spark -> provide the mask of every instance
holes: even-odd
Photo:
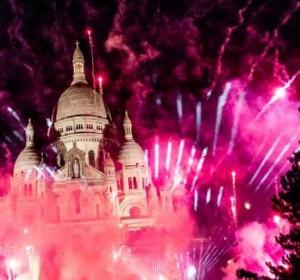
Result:
[[[222,199],[224,188],[222,185],[219,190],[218,196],[217,199],[217,206],[220,207]]]
[[[260,172],[265,164],[272,154],[276,148],[279,143],[281,139],[281,136],[278,136],[269,150],[261,163],[252,177],[249,183],[250,185],[253,184],[253,183]]]
[[[10,107],[8,105],[7,109],[10,114],[19,122],[21,122],[20,118],[15,110],[14,110]]]
[[[211,189],[210,187],[207,191],[206,196],[206,204],[208,204],[211,200]]]
[[[213,155],[215,155],[218,139],[219,132],[221,124],[222,118],[222,114],[223,108],[225,105],[227,101],[228,96],[231,89],[231,84],[229,81],[227,84],[226,82],[225,88],[222,94],[219,98],[218,101],[217,111],[215,128],[214,132],[213,149]]]
[[[196,273],[197,273],[196,268],[192,265],[191,264],[187,267],[186,271],[186,275],[187,279],[195,279]]]
[[[250,210],[251,208],[251,204],[249,202],[245,202],[244,204],[244,208],[247,210]]]

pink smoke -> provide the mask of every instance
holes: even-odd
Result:
[[[280,233],[278,232],[287,230],[287,228],[282,221],[280,228],[275,224],[270,222],[270,223],[263,224],[258,222],[252,222],[237,230],[236,235],[236,245],[234,249],[233,257],[227,262],[227,266],[223,270],[225,274],[222,280],[229,280],[236,279],[236,271],[241,268],[248,270],[253,271],[259,275],[264,275],[269,276],[270,272],[266,263],[269,262],[276,264],[280,263],[282,257],[284,252],[276,242],[275,238]]]

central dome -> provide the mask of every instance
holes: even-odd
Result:
[[[77,83],[73,85],[66,89],[63,93],[59,99],[57,109],[56,117],[56,121],[67,118],[75,116],[94,116],[98,117],[107,118],[107,114],[104,105],[103,101],[102,96],[91,87],[84,83]]]

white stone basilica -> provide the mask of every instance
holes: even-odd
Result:
[[[26,129],[26,146],[19,155],[15,163],[13,176],[11,182],[10,200],[14,214],[20,223],[26,227],[36,223],[41,223],[48,228],[74,228],[80,232],[87,232],[96,233],[109,220],[113,220],[123,227],[130,231],[152,226],[155,216],[159,212],[157,192],[151,182],[150,171],[145,164],[145,155],[143,149],[134,139],[132,131],[132,123],[126,111],[123,124],[125,140],[118,153],[117,159],[113,162],[108,146],[115,151],[116,147],[113,144],[114,139],[106,138],[105,131],[110,127],[114,127],[107,108],[103,100],[103,93],[101,87],[99,93],[89,85],[86,80],[84,66],[84,58],[77,42],[73,57],[73,80],[70,86],[60,96],[56,109],[56,115],[54,121],[54,127],[59,139],[53,144],[57,157],[57,169],[51,169],[44,164],[42,157],[36,150],[34,142],[34,128],[30,120]]]

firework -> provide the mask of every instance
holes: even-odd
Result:
[[[221,124],[222,118],[222,112],[225,105],[227,101],[228,96],[231,89],[231,83],[228,82],[226,85],[224,90],[221,96],[219,97],[217,111],[214,135],[213,145],[212,152],[214,156],[216,151],[218,140],[219,132]]]

